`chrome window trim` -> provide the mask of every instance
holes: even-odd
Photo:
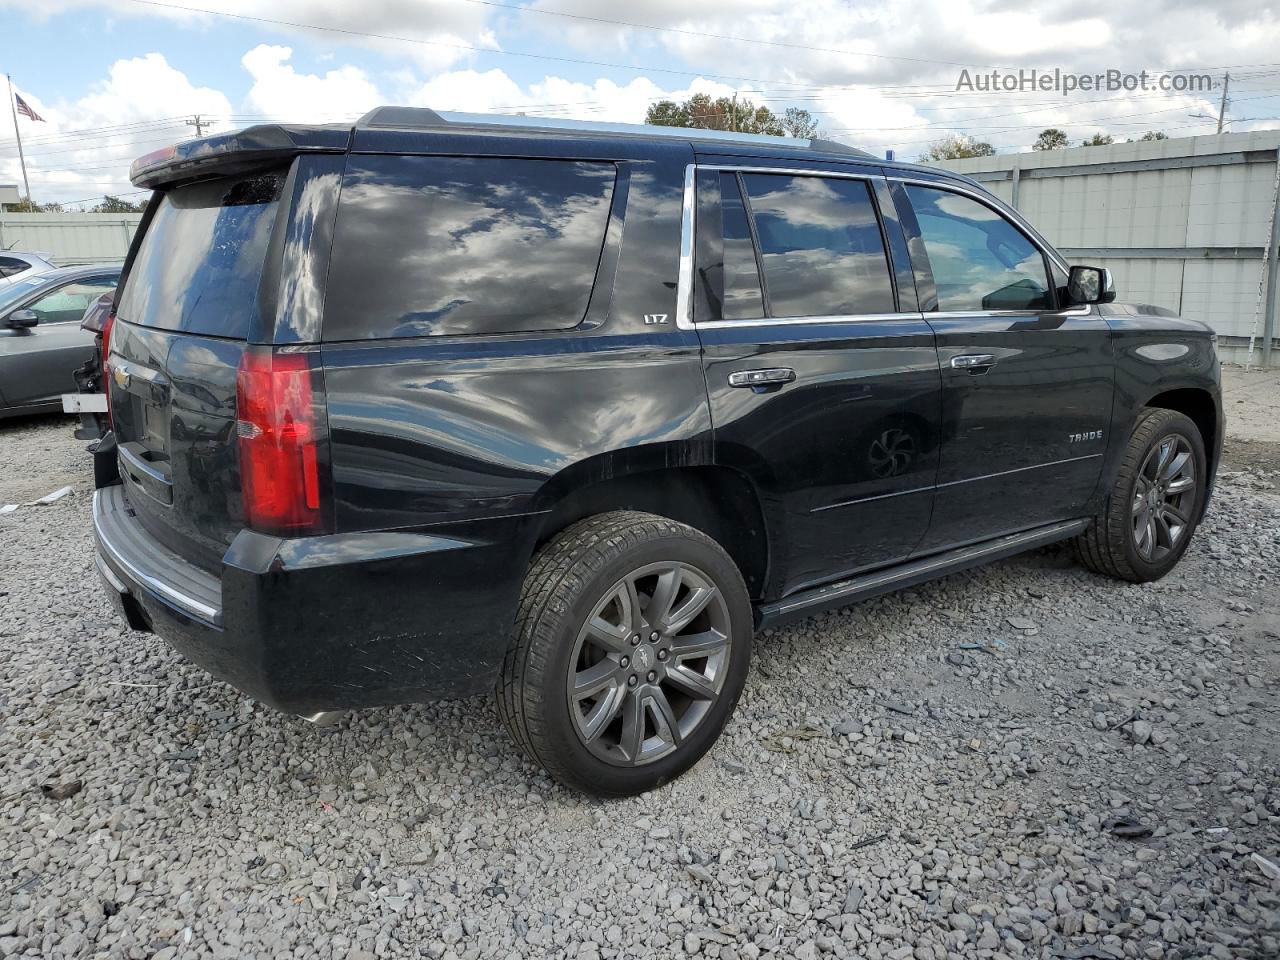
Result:
[[[877,178],[879,174],[864,172],[831,171],[809,168],[746,166],[739,164],[707,164],[699,163],[691,165],[697,169],[730,172],[755,173],[778,175],[791,175],[827,177],[832,178],[869,180]]]
[[[1091,305],[1051,310],[937,311],[930,312],[908,311],[889,313],[803,317],[783,317],[694,322],[692,317],[694,240],[696,225],[696,174],[698,170],[786,175],[805,175],[871,181],[878,178],[946,190],[968,196],[1009,220],[1007,213],[991,203],[991,199],[974,190],[947,182],[881,174],[784,167],[694,163],[686,165],[683,194],[680,253],[675,321],[678,329],[690,331],[701,329],[724,329],[781,325],[876,322],[908,320],[1017,316],[1082,316],[1092,313]],[[1029,234],[1026,225],[1015,221],[1015,225],[1034,247],[1069,273],[1069,266],[1057,251],[1038,242],[1036,237]]]
[[[696,164],[687,164],[685,171],[682,206],[681,233],[675,319],[677,328],[684,330],[694,330],[695,326],[692,319],[693,273],[693,250],[695,221],[694,217],[696,200],[695,191]]]
[[[707,321],[694,325],[697,330],[748,327],[780,326],[800,324],[822,325],[911,320],[918,321],[926,319],[926,315],[919,312],[898,312],[894,313],[792,317],[761,318],[738,320]]]
[[[693,264],[696,200],[696,174],[698,170],[801,176],[812,176],[869,181],[883,179],[879,173],[832,171],[818,169],[728,164],[709,164],[693,163],[686,166],[684,183],[680,251],[675,318],[677,328],[684,330],[720,329],[815,324],[879,322],[894,320],[923,320],[925,315],[917,311],[846,315],[829,315],[806,317],[764,317],[751,319],[692,322]]]
[[[1033,315],[1040,317],[1071,316],[1088,315],[1092,309],[1090,305],[1083,305],[1062,310],[1038,310],[1034,309],[1016,310],[1007,310],[971,311],[967,310],[955,311],[935,311],[922,314],[926,319],[933,318],[943,319],[985,317],[1025,317]]]

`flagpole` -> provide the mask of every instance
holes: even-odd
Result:
[[[9,99],[22,172],[27,203],[31,205],[31,195],[21,140],[20,130],[16,112],[16,108],[12,85],[11,76],[6,74],[8,85]]]

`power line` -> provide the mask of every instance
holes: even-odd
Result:
[[[973,67],[984,69],[999,69],[991,64],[979,64],[915,57],[880,54],[847,49],[814,46],[784,41],[775,41],[732,35],[706,33],[698,31],[565,12],[498,2],[494,0],[462,0],[469,3],[508,10],[520,13],[542,15],[689,36],[698,38],[747,43],[817,52],[832,53],[849,56],[950,66]]]
[[[108,195],[117,199],[124,197],[150,193],[153,191],[147,190],[134,190],[132,191],[95,196],[77,200],[53,201],[61,205],[68,205],[91,202],[105,199]]]
[[[754,83],[771,83],[787,85],[788,81],[766,80],[751,77],[687,71],[651,66],[640,66],[519,51],[495,49],[460,43],[408,37],[293,21],[160,2],[156,0],[129,0],[135,3],[154,7],[289,27],[296,29],[306,29],[364,38],[462,50],[475,53],[497,55],[635,71],[641,73],[656,73],[730,80],[743,80]]]

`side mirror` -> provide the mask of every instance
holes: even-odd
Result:
[[[1112,302],[1117,298],[1110,269],[1088,266],[1071,266],[1068,285],[1068,295],[1072,305],[1099,304]]]
[[[29,309],[16,310],[9,314],[6,322],[9,327],[17,329],[25,329],[35,327],[39,321],[38,315],[33,311]]]

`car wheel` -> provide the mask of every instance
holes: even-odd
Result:
[[[698,530],[665,518],[637,512],[614,512],[592,516],[567,528],[537,553],[526,576],[514,630],[497,689],[498,711],[522,750],[559,781],[578,790],[608,796],[634,795],[663,785],[695,764],[717,739],[739,698],[748,670],[753,624],[749,598],[739,570],[721,547]]]
[[[1163,577],[1175,566],[1187,548],[1203,511],[1207,484],[1207,462],[1202,438],[1195,424],[1183,414],[1166,409],[1147,409],[1141,414],[1132,433],[1119,470],[1106,499],[1092,526],[1075,540],[1077,555],[1084,565],[1097,572],[1133,582],[1149,582]]]

